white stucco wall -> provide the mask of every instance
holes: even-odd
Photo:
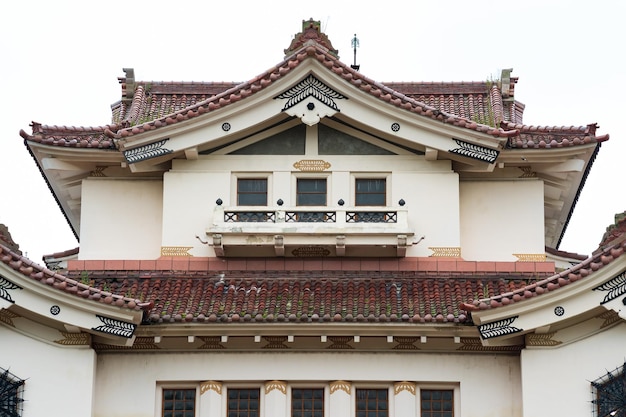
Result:
[[[460,212],[462,257],[467,260],[502,261],[516,261],[514,254],[545,254],[544,231],[543,183],[536,180],[512,180],[510,181],[461,181],[460,186]]]
[[[525,417],[548,416],[588,417],[592,415],[592,406],[591,382],[623,365],[625,360],[624,342],[626,338],[626,324],[622,324],[598,334],[559,348],[539,349],[524,349],[521,360],[524,401],[523,408]]]
[[[79,259],[113,260],[118,259],[155,259],[160,256],[163,201],[162,181],[154,180],[108,180],[104,178],[90,178],[83,181],[82,188],[81,235]]]
[[[24,389],[23,417],[38,417],[42,416],[55,417],[84,417],[92,415],[92,399],[94,387],[95,354],[93,350],[84,347],[78,348],[63,346],[56,346],[30,338],[0,324],[0,367],[7,369],[16,376],[26,381]]]
[[[398,381],[416,381],[419,387],[445,387],[458,390],[455,400],[459,417],[521,417],[521,387],[518,356],[512,355],[470,354],[378,353],[291,353],[283,351],[272,353],[227,353],[212,351],[197,353],[171,354],[99,354],[97,364],[98,372],[96,380],[95,417],[152,417],[160,413],[156,411],[158,386],[185,383],[193,386],[207,380],[220,381],[226,387],[234,382],[243,383],[248,387],[263,387],[264,382],[274,380],[284,381],[288,384],[303,382],[322,387],[339,380],[351,382],[353,388],[366,386],[391,387]],[[200,410],[198,416],[209,415]],[[419,404],[417,395],[415,401]]]
[[[207,156],[195,161],[177,160],[164,178],[163,229],[163,246],[192,246],[190,253],[195,256],[215,256],[211,246],[201,244],[196,235],[207,242],[206,228],[214,222],[213,213],[217,199],[221,199],[226,207],[236,205],[236,181],[239,176],[264,176],[268,178],[268,205],[276,207],[276,200],[282,199],[285,207],[295,206],[295,182],[298,177],[328,177],[328,207],[338,207],[337,200],[344,199],[346,208],[354,205],[354,179],[364,175],[387,178],[387,201],[389,206],[399,207],[399,200],[404,200],[409,217],[409,227],[415,232],[416,240],[425,235],[424,242],[408,249],[407,256],[431,256],[428,246],[447,247],[460,247],[459,198],[458,175],[452,171],[448,161],[427,161],[418,156],[292,156],[268,156],[264,155],[242,156],[223,156]],[[326,171],[310,173],[295,170],[293,164],[301,159],[321,158],[332,167]]]

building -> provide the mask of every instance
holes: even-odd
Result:
[[[141,82],[130,68],[120,80],[123,98],[112,106],[112,123],[94,128],[32,124],[32,133],[20,133],[81,245],[79,249],[46,257],[46,268],[22,256],[6,229],[0,232],[0,363],[4,413],[28,417],[46,414],[104,417],[156,416],[325,417],[353,416],[438,417],[624,415],[622,340],[626,334],[623,320],[625,221],[619,216],[589,258],[556,250],[605,135],[596,135],[596,124],[573,127],[542,127],[523,124],[524,105],[515,99],[516,79],[508,69],[494,82],[379,83],[342,61],[316,21],[308,20],[275,67],[244,83]]]

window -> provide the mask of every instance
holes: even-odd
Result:
[[[195,417],[196,390],[195,388],[175,389],[169,389],[165,388],[161,391],[163,396],[162,403],[162,417]]]
[[[356,417],[388,417],[388,389],[356,389]]]
[[[626,416],[626,363],[623,365],[599,378],[591,383],[594,397],[591,403],[595,404],[594,415],[601,417],[622,417]]]
[[[325,206],[327,203],[326,197],[327,193],[327,182],[325,178],[321,179],[299,178],[297,180],[297,189],[296,204],[299,206]]]
[[[386,179],[380,179],[368,178],[366,179],[355,179],[355,206],[386,206]]]
[[[434,390],[422,389],[420,394],[421,412],[421,417],[453,417],[454,404],[453,403],[453,390]]]
[[[239,178],[237,181],[237,206],[267,206],[267,178]]]
[[[320,388],[318,389],[311,389],[293,388],[291,398],[291,417],[324,417],[324,390]]]
[[[0,416],[14,417],[18,417],[22,415],[22,410],[24,381],[12,374],[7,370],[0,368]]]
[[[227,417],[259,417],[260,413],[260,391],[257,387],[256,389],[228,389],[227,410]]]

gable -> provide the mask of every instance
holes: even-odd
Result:
[[[311,135],[317,137],[317,154],[322,155],[396,155],[397,153],[378,145],[358,138],[348,133],[333,128],[324,124],[318,124],[317,129],[317,135]],[[307,125],[301,124],[296,126],[275,134],[269,137],[229,152],[230,155],[306,155]],[[377,139],[371,139],[373,143]]]

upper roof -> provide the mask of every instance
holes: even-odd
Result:
[[[345,94],[365,93],[371,102],[421,125],[440,130],[450,138],[466,132],[466,146],[476,146],[494,152],[489,161],[476,161],[445,149],[440,149],[437,158],[449,158],[456,162],[455,171],[470,177],[486,173],[493,176],[493,167],[497,166],[510,175],[540,177],[545,181],[546,246],[558,247],[586,177],[601,143],[608,139],[608,135],[596,136],[597,124],[565,127],[551,126],[530,126],[523,124],[523,106],[514,96],[517,77],[511,77],[511,70],[504,70],[500,80],[469,82],[378,82],[369,78],[339,60],[338,53],[320,30],[319,24],[311,19],[303,22],[303,27],[285,51],[286,57],[275,66],[245,82],[168,82],[135,80],[134,69],[125,69],[126,76],[119,78],[123,98],[112,106],[112,123],[90,127],[44,125],[33,121],[32,133],[20,132],[76,235],[80,235],[80,191],[73,185],[83,177],[100,174],[108,167],[130,166],[127,171],[139,175],[136,161],[128,158],[138,147],[157,146],[164,135],[171,136],[173,127],[178,125],[187,127],[218,122],[218,116],[242,103],[252,100],[265,90],[284,83],[283,92],[302,81],[289,76],[305,66],[322,79],[331,80],[342,88]],[[187,157],[187,147],[142,163],[156,167],[175,158]],[[43,161],[54,154],[54,167]],[[239,139],[231,130],[228,137],[233,141]],[[391,136],[401,139],[402,131]]]

